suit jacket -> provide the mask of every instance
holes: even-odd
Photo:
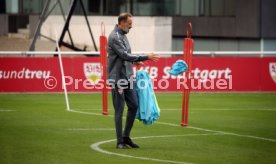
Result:
[[[132,55],[131,52],[131,48],[127,39],[126,34],[123,30],[119,29],[117,25],[116,25],[114,29],[111,33],[108,38],[108,79],[112,79],[117,84],[118,80],[123,79],[129,80],[133,73],[132,67],[132,63],[135,62],[147,60],[148,58],[147,56],[143,54],[139,55]]]

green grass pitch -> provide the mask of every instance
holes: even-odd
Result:
[[[153,125],[145,126],[139,121],[135,122],[131,137],[140,137],[133,140],[142,147],[138,149],[120,150],[115,149],[115,136],[112,101],[109,96],[109,116],[96,115],[101,113],[101,96],[98,92],[90,94],[69,94],[71,108],[80,113],[66,111],[64,94],[0,94],[0,164],[14,163],[27,164],[59,164],[118,163],[161,163],[165,162],[178,163],[276,163],[276,93],[192,93],[190,97],[189,128],[180,127],[181,113],[181,93],[157,93],[156,95],[161,111],[161,118]],[[94,144],[99,144],[96,151],[90,147]]]

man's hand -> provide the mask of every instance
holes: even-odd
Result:
[[[141,62],[136,62],[134,63],[136,66],[145,65],[145,63],[140,61]]]
[[[151,53],[151,54],[148,55],[148,59],[155,62],[159,60],[160,56],[156,54]]]

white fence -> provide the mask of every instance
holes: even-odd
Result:
[[[258,56],[262,57],[271,56],[275,56],[276,58],[276,51],[195,51],[192,53],[196,56],[246,56]],[[9,56],[13,55],[20,56],[28,56],[28,55],[32,56],[39,55],[37,56],[46,55],[58,55],[58,52],[54,51],[0,51],[0,56]],[[134,54],[146,54],[153,53],[161,55],[163,57],[168,57],[174,55],[179,56],[183,54],[183,51],[154,51],[156,52],[148,51],[138,51],[136,52],[131,53]],[[63,55],[87,55],[96,56],[100,54],[100,52],[96,52],[78,51],[64,51],[60,53]]]

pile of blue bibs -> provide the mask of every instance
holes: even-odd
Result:
[[[135,118],[143,122],[144,126],[145,125],[153,124],[160,116],[160,112],[153,88],[150,77],[149,76],[146,70],[140,70],[136,72],[136,90],[137,92],[139,105],[138,110]]]
[[[174,76],[182,74],[183,72],[187,71],[188,67],[187,63],[185,61],[181,60],[177,60],[172,66],[172,70],[167,71],[172,75],[176,75]]]

